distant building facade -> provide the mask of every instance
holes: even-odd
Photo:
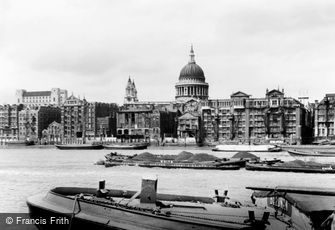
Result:
[[[121,107],[117,115],[117,136],[122,139],[137,139],[148,140],[153,139],[160,140],[167,136],[176,136],[176,126],[177,112],[169,111],[163,107],[156,106],[148,104],[149,105],[141,105],[130,105]]]
[[[19,140],[37,140],[41,139],[43,135],[42,131],[48,127],[52,122],[60,122],[61,118],[61,112],[59,107],[49,106],[41,106],[37,107],[27,107],[19,112]]]
[[[59,106],[64,103],[67,98],[67,90],[56,88],[52,88],[51,91],[27,91],[24,89],[20,89],[16,91],[16,103],[21,104],[28,106],[37,106],[54,105]]]
[[[193,138],[199,142],[202,141],[198,138],[201,138],[201,124],[202,126],[201,119],[201,105],[200,100],[192,99],[189,100],[184,103],[176,105],[179,110],[180,114],[179,118],[178,116],[178,120],[177,127],[178,137],[182,138],[186,138],[190,137]]]
[[[310,115],[302,103],[293,98],[285,97],[284,91],[275,90],[267,91],[264,98],[250,98],[250,95],[240,92],[232,94],[230,99],[212,100],[203,103],[206,105],[202,108],[202,118],[204,133],[204,137],[208,142],[217,141],[236,140],[244,142],[264,142],[264,140],[280,140],[284,142],[297,143],[303,143],[310,142],[312,137],[312,126],[309,119]]]
[[[0,105],[0,137],[1,139],[18,140],[19,138],[19,112],[23,109],[23,105],[12,105],[7,104],[3,105]]]
[[[72,95],[64,103],[61,108],[61,122],[63,133],[63,138],[67,139],[80,138],[86,137],[88,139],[100,137],[107,134],[116,135],[116,113],[118,109],[117,104],[113,103],[86,102],[86,99],[80,100],[82,99],[77,98]]]
[[[61,142],[62,132],[62,128],[61,123],[55,121],[50,124],[49,125],[47,128],[42,131],[42,136],[43,142],[49,143],[50,144],[55,143],[59,143]]]
[[[316,140],[335,139],[334,127],[335,121],[335,94],[326,94],[324,98],[319,102],[316,103],[314,109],[315,107],[314,116],[314,136]]]

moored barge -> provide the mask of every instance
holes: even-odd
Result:
[[[335,157],[335,150],[334,152],[324,151],[309,151],[297,150],[293,149],[295,150],[287,150],[287,151],[290,155],[296,157],[294,156],[311,157]]]
[[[229,144],[224,144],[220,145],[216,145],[215,148],[212,149],[212,151],[229,152],[276,152],[281,151],[281,148],[274,145],[251,145],[239,144],[235,145]]]
[[[138,155],[136,154],[132,156],[120,155],[116,153],[110,153],[105,156],[106,160],[102,163],[99,163],[99,165],[105,165],[105,167],[124,166],[136,166],[152,168],[153,167],[157,167],[174,169],[178,168],[197,169],[205,169],[228,170],[237,170],[241,168],[239,167],[244,167],[247,160],[234,158],[230,159],[225,158],[221,159],[216,157],[212,155],[202,153],[198,154],[192,154],[192,153],[184,151],[177,155],[156,155],[146,152]]]
[[[335,165],[317,163],[311,162],[307,163],[302,163],[302,161],[293,161],[291,162],[281,162],[272,164],[262,163],[246,163],[246,170],[261,171],[270,171],[287,172],[308,173],[335,173]]]
[[[142,167],[146,167],[151,168],[156,167],[172,169],[199,169],[218,170],[239,170],[240,168],[240,166],[231,164],[232,165],[224,165],[209,163],[184,163],[170,162],[172,163],[164,162],[146,162],[144,163],[139,163],[138,166]]]
[[[106,149],[111,150],[140,150],[147,149],[148,145],[148,143],[137,143],[133,144],[111,144],[102,146]]]
[[[103,149],[103,145],[101,144],[66,144],[62,145],[55,145],[58,149],[63,150],[96,150]]]
[[[39,229],[69,229],[73,230],[80,229],[118,229],[167,230],[171,229],[176,230],[201,229],[205,230],[216,229],[285,229],[288,225],[271,215],[269,209],[258,207],[255,205],[244,206],[239,203],[230,203],[226,196],[219,196],[217,192],[215,198],[205,197],[191,196],[167,194],[161,194],[157,193],[157,179],[147,178],[142,180],[142,188],[140,192],[110,189],[105,189],[104,182],[100,184],[99,189],[89,188],[63,187],[58,187],[51,190],[45,195],[39,195],[28,198],[27,202],[30,214],[32,218],[44,218],[48,219],[52,216],[60,216],[65,218],[69,221],[63,225],[38,225]]]

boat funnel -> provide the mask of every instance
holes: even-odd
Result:
[[[99,187],[97,191],[97,197],[106,197],[108,192],[105,188],[105,181],[103,180],[104,181],[99,181]]]
[[[148,176],[150,177],[143,177],[142,180],[142,185],[140,199],[141,206],[150,206],[148,207],[156,206],[157,187],[157,183],[158,181],[157,177],[152,177]]]

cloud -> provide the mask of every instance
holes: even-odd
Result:
[[[268,1],[264,0],[250,1],[245,0],[211,1],[172,0],[168,1],[144,0],[145,1],[74,0],[44,1],[40,0],[24,1],[13,0],[0,2],[0,78],[12,79],[3,86],[0,97],[10,101],[14,94],[16,88],[44,90],[54,87],[66,88],[95,101],[114,101],[122,103],[127,79],[129,75],[135,80],[140,100],[173,100],[175,91],[174,85],[178,80],[180,69],[187,63],[190,43],[194,44],[197,63],[204,69],[207,80],[210,84],[210,94],[212,98],[224,98],[229,96],[231,92],[241,89],[257,97],[263,96],[266,88],[283,86],[288,94],[296,97],[300,87],[312,89],[314,98],[321,97],[334,81],[335,68],[332,64],[333,60],[335,32],[335,4],[330,1]]]

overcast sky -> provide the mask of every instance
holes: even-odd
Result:
[[[111,0],[21,0],[1,0],[0,8],[0,103],[15,103],[15,90],[23,88],[29,91],[46,90],[56,87],[66,89],[75,95],[85,96],[89,101],[97,101],[122,103],[126,85],[129,76],[134,79],[140,100],[174,100],[175,92],[174,86],[178,79],[180,70],[189,60],[190,43],[194,44],[195,59],[204,71],[209,87],[210,98],[228,98],[232,92],[242,91],[256,97],[263,97],[267,88],[284,88],[287,96],[297,97],[308,94],[312,101],[322,99],[325,93],[335,92],[335,2],[331,1],[253,0],[197,1],[179,0],[136,0],[132,1],[124,0],[117,1]]]

